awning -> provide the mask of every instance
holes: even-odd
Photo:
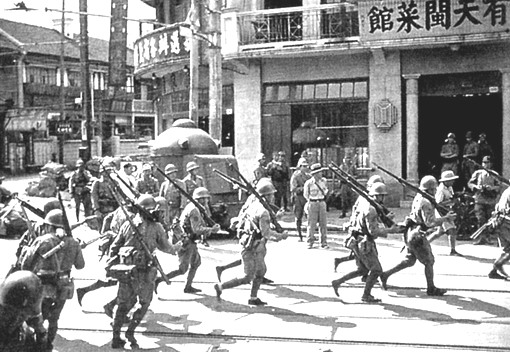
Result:
[[[48,111],[44,110],[24,109],[12,109],[7,112],[5,123],[6,125],[5,130],[7,131],[26,132],[43,131],[47,129],[47,125]]]

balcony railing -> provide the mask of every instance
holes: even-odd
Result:
[[[239,45],[247,45],[267,43],[303,41],[311,41],[325,39],[335,39],[343,41],[354,41],[359,39],[359,23],[357,6],[349,4],[336,4],[314,7],[298,7],[238,13]]]
[[[146,100],[142,100],[134,99],[133,102],[133,110],[134,112],[147,113],[153,113],[154,111],[154,105],[152,101]]]

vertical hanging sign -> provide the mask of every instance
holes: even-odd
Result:
[[[112,0],[110,33],[109,54],[109,78],[108,82],[109,86],[118,87],[126,85],[126,67],[127,45],[127,19],[128,0]]]

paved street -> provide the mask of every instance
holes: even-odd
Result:
[[[292,351],[408,351],[428,350],[437,351],[447,349],[461,351],[510,351],[509,325],[510,321],[510,282],[486,278],[493,259],[499,255],[500,249],[494,246],[474,246],[470,242],[460,241],[457,248],[465,257],[451,257],[445,238],[434,242],[436,285],[449,290],[445,297],[427,297],[424,290],[425,282],[422,265],[418,264],[390,278],[388,291],[383,291],[377,284],[372,293],[382,300],[382,304],[365,304],[360,301],[363,285],[358,278],[340,287],[340,299],[335,296],[330,284],[332,280],[354,268],[354,262],[341,264],[337,273],[333,273],[333,258],[348,253],[341,245],[346,234],[334,231],[330,236],[330,249],[308,249],[294,234],[285,241],[269,244],[267,257],[268,277],[275,281],[274,285],[262,287],[259,297],[269,305],[265,307],[251,307],[246,304],[250,294],[248,286],[224,291],[221,302],[217,301],[213,287],[216,280],[215,266],[238,258],[238,248],[234,240],[214,240],[209,248],[200,248],[202,263],[195,280],[195,287],[202,289],[202,294],[183,294],[183,277],[177,277],[170,286],[162,285],[138,331],[138,337],[141,349],[151,351],[275,351],[280,349]],[[67,303],[60,321],[59,335],[55,342],[55,351],[108,351],[111,337],[110,319],[103,313],[102,306],[115,296],[115,288],[105,288],[86,295],[80,308],[75,297]],[[90,284],[103,274],[95,244],[84,249],[87,265],[84,270],[74,272],[76,288]],[[401,259],[402,235],[395,234],[377,241],[382,268],[389,268]],[[0,239],[0,254],[2,258],[0,276],[4,276],[11,262],[18,240]],[[177,257],[161,253],[159,257],[166,272],[177,267]],[[76,232],[76,236],[86,240],[98,235],[85,227]],[[223,273],[223,279],[229,279],[241,273],[241,268],[235,268]],[[329,213],[332,223],[339,225],[338,211],[334,210]],[[401,220],[408,209],[395,209],[397,220]],[[286,226],[291,226],[292,215],[288,213],[284,220]],[[6,185],[16,187],[23,183],[7,180]],[[34,205],[45,200],[29,198]],[[68,214],[73,221],[73,211]]]

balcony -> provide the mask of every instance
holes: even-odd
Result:
[[[152,101],[148,100],[144,100],[134,99],[133,102],[133,109],[132,107],[133,112],[138,113],[154,113],[154,105]]]
[[[334,4],[311,7],[298,7],[255,11],[235,13],[224,13],[223,18],[223,33],[230,33],[224,36],[223,42],[224,54],[230,54],[258,50],[279,49],[307,45],[318,45],[344,43],[359,43],[359,23],[357,6],[350,4]],[[232,35],[234,30],[237,36]],[[237,43],[232,42],[237,38]]]

